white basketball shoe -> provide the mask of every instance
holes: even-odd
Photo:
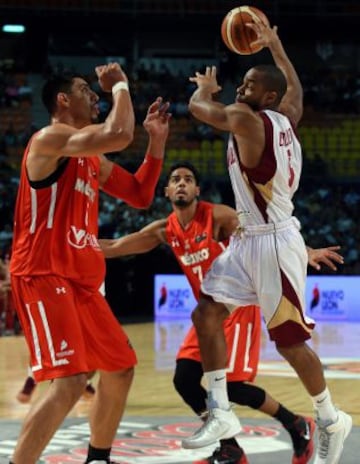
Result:
[[[323,421],[319,419],[316,420],[318,431],[318,448],[314,464],[339,464],[344,442],[351,430],[352,426],[352,420],[351,416],[342,411],[338,410],[338,418],[336,422]]]
[[[209,414],[203,425],[191,436],[182,440],[182,447],[188,449],[195,449],[207,446],[218,442],[218,440],[232,438],[241,432],[242,428],[239,420],[232,410],[224,410],[217,408],[209,409]]]

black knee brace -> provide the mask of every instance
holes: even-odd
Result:
[[[206,396],[207,398],[206,390],[202,387],[201,382],[203,375],[203,371],[201,363],[190,359],[178,359],[176,362],[176,366],[173,381],[174,386],[176,390],[187,404],[189,405],[196,414],[199,414],[206,410]]]
[[[254,409],[259,409],[265,400],[266,392],[261,388],[255,385],[242,382],[228,382],[227,386],[229,398],[230,401],[240,405],[248,406]]]

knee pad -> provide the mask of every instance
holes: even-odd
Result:
[[[200,385],[203,374],[203,371],[201,363],[190,359],[181,358],[176,361],[176,366],[173,379],[173,383],[177,391],[182,395],[181,391],[184,392],[194,389],[196,385]]]
[[[240,405],[248,406],[254,409],[259,409],[264,402],[266,394],[263,389],[255,385],[242,382],[228,382],[227,386],[228,390],[229,399],[230,401]]]
[[[200,383],[203,375],[203,371],[201,363],[190,359],[178,359],[176,363],[176,367],[173,379],[173,383],[176,390],[182,398],[193,410],[197,414],[202,413],[206,408],[206,399],[207,395],[205,390]]]

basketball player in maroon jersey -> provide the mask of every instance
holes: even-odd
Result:
[[[51,117],[51,124],[34,134],[25,150],[16,205],[13,244],[10,271],[16,306],[30,353],[32,369],[36,381],[51,380],[49,388],[42,399],[31,408],[24,422],[12,459],[13,464],[35,464],[53,435],[85,389],[88,373],[97,370],[99,379],[90,417],[90,441],[86,463],[110,464],[110,450],[124,409],[136,362],[136,355],[128,339],[99,290],[105,276],[105,261],[97,240],[98,226],[98,199],[99,189],[138,208],[149,207],[160,174],[169,124],[168,104],[163,105],[160,97],[150,106],[143,126],[150,136],[145,160],[134,175],[108,160],[103,154],[124,149],[132,141],[134,129],[134,113],[126,75],[117,62],[95,68],[101,90],[113,94],[113,107],[103,124],[94,124],[98,114],[98,97],[84,78],[78,75],[51,77],[43,87],[43,101]]]
[[[172,205],[174,211],[166,219],[158,220],[148,225],[138,232],[115,240],[99,240],[106,257],[113,257],[147,252],[164,242],[170,246],[191,286],[195,297],[199,299],[201,281],[215,258],[227,247],[229,237],[238,224],[237,212],[226,205],[197,201],[200,193],[199,175],[194,166],[187,162],[177,162],[168,171],[165,193]],[[258,365],[261,335],[260,309],[256,306],[250,306],[235,310],[224,322],[228,364],[227,371],[227,385],[230,401],[257,409],[279,420],[290,434],[294,449],[293,464],[306,464],[312,455],[313,443],[312,437],[315,426],[314,422],[310,419],[295,415],[276,401],[262,389],[250,383],[255,379]],[[194,326],[186,336],[178,352],[174,380],[175,389],[200,418],[207,414],[206,399],[206,392],[201,383],[203,375],[199,347]],[[235,438],[222,440],[212,456],[196,463],[200,464],[213,463],[244,464],[248,462],[244,452]],[[335,251],[340,247],[331,247],[315,250],[308,248],[310,264],[317,268],[321,261],[335,270],[334,262],[342,263],[342,257]],[[307,438],[307,431],[311,432]]]
[[[319,432],[319,443],[315,464],[335,464],[339,462],[344,442],[352,427],[352,417],[335,408],[326,384],[321,363],[317,355],[306,343],[315,324],[305,314],[304,301],[307,259],[305,244],[299,231],[300,223],[292,216],[293,208],[292,198],[298,187],[302,163],[301,147],[295,129],[302,116],[303,106],[303,91],[296,72],[285,51],[275,28],[259,22],[247,25],[256,32],[259,43],[271,52],[275,65],[258,65],[249,70],[236,91],[236,102],[226,106],[213,98],[221,89],[217,82],[216,67],[207,67],[204,75],[198,72],[189,80],[198,85],[190,100],[189,109],[193,116],[203,123],[230,133],[227,154],[228,167],[239,218],[239,226],[226,251],[216,259],[202,284],[200,301],[193,313],[193,320],[198,336],[203,365],[210,391],[209,397],[210,413],[206,424],[183,442],[184,448],[198,448],[235,434],[241,430],[241,425],[230,408],[226,387],[226,346],[221,323],[234,308],[240,305],[260,304],[270,335],[280,353],[296,371],[312,399],[316,413]]]

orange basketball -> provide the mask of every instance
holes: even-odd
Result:
[[[233,52],[243,55],[250,55],[258,52],[264,47],[260,46],[252,46],[251,43],[257,39],[256,33],[248,27],[247,28],[246,23],[256,23],[261,22],[269,25],[268,19],[262,11],[252,6],[241,6],[230,10],[223,20],[221,27],[221,32],[222,38],[226,46]]]

